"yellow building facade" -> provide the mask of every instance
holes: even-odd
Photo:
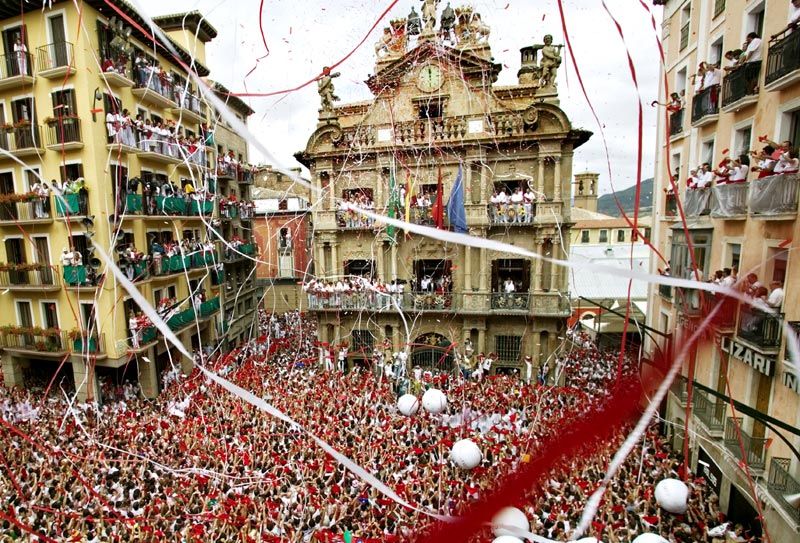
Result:
[[[151,305],[170,299],[164,314],[187,347],[201,349],[224,337],[232,317],[222,318],[221,310],[231,305],[245,315],[244,297],[226,301],[225,275],[247,279],[249,271],[240,269],[244,254],[229,255],[206,227],[213,223],[221,233],[240,232],[245,243],[249,241],[248,217],[220,216],[219,201],[231,193],[247,199],[252,178],[241,169],[217,166],[218,157],[232,149],[240,162],[246,162],[246,142],[219,124],[184,70],[160,42],[156,49],[125,17],[147,29],[142,17],[125,2],[116,3],[119,13],[103,1],[84,2],[80,13],[72,2],[63,1],[42,10],[40,5],[1,7],[3,54],[0,64],[0,193],[3,202],[0,226],[5,241],[0,252],[0,344],[4,382],[11,387],[23,384],[26,373],[49,376],[59,368],[68,374],[71,367],[80,399],[99,399],[97,375],[105,375],[113,381],[137,378],[145,396],[158,394],[160,373],[173,363],[189,372],[192,364],[169,350],[156,330],[143,321],[130,322],[139,309],[105,265],[100,249],[124,269]],[[160,18],[159,23],[186,66],[193,60],[198,76],[206,77],[205,45],[217,32],[195,12],[175,18]],[[133,119],[174,125],[174,137],[131,126],[123,130],[119,118],[126,109]],[[179,250],[176,258],[169,258],[158,249],[181,240],[191,241],[197,248]],[[229,99],[229,106],[244,120],[252,111],[237,99]],[[239,253],[255,254],[246,243]],[[192,30],[191,39],[180,27],[184,24]],[[249,300],[251,316],[258,300]],[[215,133],[229,141],[215,143]],[[188,195],[172,192],[186,187]],[[207,198],[192,198],[206,190]],[[218,96],[228,96],[215,86]]]
[[[735,521],[753,525],[760,506],[772,541],[795,541],[800,530],[799,508],[786,497],[800,492],[800,390],[797,376],[790,370],[783,324],[788,324],[795,335],[800,328],[800,290],[796,287],[800,274],[795,250],[800,234],[800,223],[797,219],[798,183],[797,175],[749,173],[745,182],[725,184],[719,175],[708,188],[687,189],[691,170],[706,163],[719,173],[723,160],[762,150],[768,140],[780,143],[788,139],[795,149],[800,142],[800,32],[786,30],[793,10],[789,0],[665,1],[662,34],[665,49],[669,91],[681,94],[683,105],[659,117],[654,194],[654,244],[669,262],[654,259],[650,270],[684,278],[692,277],[692,255],[703,281],[715,276],[717,270],[736,269],[740,280],[752,272],[768,292],[774,280],[783,285],[784,297],[775,307],[777,318],[745,306],[725,306],[712,338],[694,348],[663,410],[676,445],[681,448],[688,412],[689,447],[692,469],[709,479],[720,497],[721,509]],[[673,335],[671,352],[667,341],[657,346],[674,354],[719,300],[692,290],[650,287],[649,325]],[[740,462],[743,447],[758,491],[754,500]],[[720,65],[721,71],[693,78],[701,62]],[[692,401],[687,409],[687,379],[692,379]],[[685,213],[689,239],[680,220],[680,209]],[[672,174],[677,186],[680,208],[669,178]],[[762,40],[751,46],[752,32]],[[750,167],[758,165],[759,159],[751,156]],[[668,96],[662,80],[661,97]]]

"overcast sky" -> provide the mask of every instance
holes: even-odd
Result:
[[[198,9],[220,33],[207,47],[207,62],[213,77],[235,92],[269,92],[296,87],[319,74],[323,66],[334,64],[353,50],[392,0],[265,0],[262,21],[269,54],[264,48],[258,24],[260,0],[137,0],[152,16]],[[564,0],[568,29],[583,80],[605,130],[611,158],[614,188],[619,190],[635,183],[637,97],[630,76],[625,48],[612,21],[602,7],[601,0]],[[519,48],[540,42],[546,32],[554,35],[556,43],[564,43],[556,0],[474,0],[469,2],[492,29],[490,41],[495,60],[504,66],[498,84],[514,84],[520,63]],[[298,166],[292,155],[303,148],[315,127],[319,102],[315,84],[295,92],[267,98],[245,98],[256,113],[249,119],[252,131],[285,167]],[[638,0],[616,0],[607,3],[622,27],[636,66],[645,113],[643,178],[653,177],[656,110],[649,105],[658,95],[659,60],[654,32],[648,15]],[[607,162],[599,130],[579,86],[573,66],[565,51],[559,82],[561,105],[576,127],[590,129],[596,135],[575,153],[574,171],[589,169],[601,173],[601,194],[611,191]],[[336,81],[336,92],[343,101],[365,100],[372,96],[363,81],[374,71],[374,44],[390,18],[405,17],[413,4],[420,11],[421,0],[399,0],[385,20],[380,23],[358,50],[337,69],[343,74]],[[660,8],[652,8],[660,22]],[[253,153],[250,160],[257,161],[263,158]],[[453,8],[467,2],[453,1]]]

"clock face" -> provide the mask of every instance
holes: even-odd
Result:
[[[443,75],[442,70],[438,65],[432,64],[427,64],[421,68],[418,76],[417,85],[420,90],[424,92],[433,92],[439,89],[443,83]]]

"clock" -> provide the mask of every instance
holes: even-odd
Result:
[[[426,64],[420,69],[417,80],[417,87],[424,92],[434,92],[440,89],[444,81],[443,72],[440,66],[433,64]]]

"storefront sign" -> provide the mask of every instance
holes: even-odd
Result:
[[[775,369],[775,358],[767,356],[756,351],[752,348],[746,345],[733,340],[729,337],[722,336],[721,341],[721,349],[735,358],[754,368],[758,371],[770,377],[774,375]]]
[[[782,367],[782,376],[781,380],[783,385],[792,390],[796,393],[800,395],[800,380],[796,374],[793,366],[788,360],[784,360]]]
[[[706,479],[713,490],[718,496],[721,488],[722,474],[720,469],[703,448],[699,446],[697,473]]]

